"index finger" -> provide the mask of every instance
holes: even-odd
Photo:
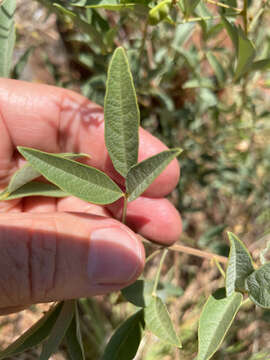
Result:
[[[21,81],[6,79],[0,79],[0,177],[4,180],[12,170],[10,166],[14,163],[14,151],[17,146],[27,146],[50,152],[81,152],[90,154],[92,158],[86,160],[89,165],[94,166],[104,171],[120,183],[124,181],[114,170],[105,146],[104,133],[103,108],[91,102],[81,95],[69,90],[46,85],[29,83]],[[173,160],[168,166],[147,190],[145,195],[152,197],[163,197],[173,190],[179,180],[179,166],[177,160]],[[146,131],[141,128],[140,132],[139,161],[167,149],[165,145]]]

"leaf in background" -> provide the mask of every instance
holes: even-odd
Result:
[[[139,279],[132,284],[127,287],[122,289],[121,291],[123,295],[126,299],[127,300],[136,306],[140,307],[144,307],[148,306],[152,298],[152,294],[154,282],[152,281]]]
[[[201,0],[183,0],[184,10],[185,17],[188,18],[192,13],[200,1]]]
[[[38,345],[47,338],[51,331],[58,317],[63,305],[63,301],[54,306],[37,322],[13,343],[7,347],[7,348],[0,352],[0,358],[1,360],[14,355],[18,354],[31,348]]]
[[[12,78],[16,79],[20,79],[21,76],[25,67],[27,64],[28,60],[34,49],[34,47],[29,47],[22,55],[17,62],[12,72]]]
[[[210,52],[209,51],[206,55],[209,62],[215,74],[218,81],[219,86],[223,87],[226,77],[226,75],[224,70],[223,67],[220,62],[214,54]]]
[[[237,236],[230,232],[228,232],[228,235],[230,243],[230,250],[229,257],[227,265],[225,282],[226,284],[226,293],[229,297],[233,292],[237,290],[242,292],[245,291],[245,280],[247,276],[251,274],[255,270],[252,263],[252,259],[248,251],[245,246],[242,242]]]
[[[56,185],[65,192],[84,200],[90,202],[97,204],[109,204],[119,199],[123,194],[120,188],[104,173],[94,168],[56,155],[25,147],[18,147],[18,151],[28,160],[30,164],[48,180]]]
[[[236,51],[238,51],[238,30],[236,26],[230,22],[223,16],[222,17],[222,22],[233,44]]]
[[[166,307],[160,298],[156,296],[152,296],[152,298],[148,306],[144,310],[144,318],[147,328],[155,335],[163,341],[177,347],[181,348],[182,346],[180,340],[177,335],[173,327],[173,325]]]
[[[105,349],[104,355],[102,356],[102,360],[130,360],[134,359],[141,341],[144,328],[143,311],[144,310],[140,310],[134,314],[123,322],[115,331]]]
[[[68,300],[63,302],[63,305],[58,317],[51,331],[47,341],[43,345],[41,354],[38,360],[49,360],[52,354],[56,352],[64,337],[69,327],[74,316],[76,300]]]
[[[66,341],[68,352],[70,356],[71,360],[85,360],[85,357],[81,334],[80,325],[79,312],[78,314],[77,302],[75,305],[75,313],[70,325],[66,333],[65,339]]]
[[[13,174],[7,187],[3,193],[5,196],[4,200],[7,200],[6,195],[10,198],[9,194],[10,195],[18,189],[29,182],[38,177],[42,175],[36,170],[28,163],[27,163],[20,168]],[[81,153],[80,154],[72,153],[60,153],[55,155],[71,159],[79,158],[84,157],[89,157],[89,155]],[[29,192],[31,186],[28,186],[16,193],[22,194],[24,191]],[[43,191],[49,191],[51,187],[45,187],[40,184],[40,189],[43,193]],[[34,184],[34,192],[37,192],[38,188],[38,184]],[[1,193],[0,195],[0,201],[1,199]],[[22,198],[22,195],[18,196]],[[29,194],[24,196],[30,196]]]
[[[252,66],[250,70],[253,71],[260,71],[269,70],[270,68],[270,58],[266,58],[268,59],[264,59],[253,62]]]
[[[0,77],[9,77],[11,71],[13,51],[15,43],[15,28],[14,17],[16,6],[16,0],[7,0],[2,4],[0,4]]]
[[[247,277],[246,282],[246,290],[248,291],[250,299],[257,305],[264,308],[270,309],[270,263],[266,263]]]
[[[230,297],[226,297],[224,288],[216,290],[215,293],[210,296],[204,306],[200,317],[199,324],[198,339],[199,337],[199,350],[197,360],[207,360],[211,358],[213,354],[217,351],[221,344],[237,313],[241,305],[243,297],[241,293],[234,292]]]
[[[167,166],[173,159],[181,154],[182,150],[177,148],[164,151],[145,160],[133,166],[129,171],[126,178],[126,189],[128,196],[128,201],[132,201],[139,197]]]
[[[164,0],[160,2],[149,11],[148,16],[148,21],[150,25],[156,25],[160,22],[167,18],[167,17],[169,14],[172,4],[172,0]]]
[[[127,57],[123,48],[119,47],[115,51],[109,66],[104,107],[105,133],[105,141],[108,152],[115,168],[122,176],[126,176],[131,166],[135,165],[138,159],[139,129],[139,124],[140,118],[136,95],[131,72],[129,66]]]
[[[252,63],[256,54],[256,51],[254,46],[251,40],[248,39],[241,29],[242,28],[238,28],[238,49],[237,62],[237,66],[235,72],[235,78],[234,76],[235,82],[249,70],[252,68]]]
[[[109,10],[120,10],[128,8],[134,8],[138,3],[138,1],[122,1],[122,2],[118,0],[80,0],[76,1],[76,0],[71,2],[71,6],[76,6],[94,8],[101,8]],[[147,1],[140,1],[141,4],[147,4]]]
[[[89,35],[92,41],[100,47],[103,53],[107,53],[106,45],[104,44],[102,32],[97,31],[97,29],[91,23],[86,21],[83,17],[78,14],[77,13],[67,9],[63,6],[60,4],[55,2],[53,5],[58,14],[67,16],[70,20],[71,19],[78,28],[80,30],[84,33]]]
[[[57,197],[64,197],[69,196],[69,194],[60,189],[56,186],[53,184],[40,182],[38,181],[31,181],[21,187],[10,194],[8,192],[4,191],[4,192],[0,194],[0,201],[12,200],[29,196],[36,196]]]

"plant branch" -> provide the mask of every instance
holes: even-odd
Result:
[[[236,8],[226,4],[222,3],[218,1],[212,0],[205,0],[207,3],[214,4],[214,5],[228,9],[235,10],[233,11],[241,12],[242,10],[243,9]]]
[[[216,254],[201,250],[186,246],[176,244],[171,246],[167,247],[168,250],[173,251],[184,253],[194,256],[199,257],[210,260],[214,260],[215,258],[218,262],[226,264],[227,262],[227,257],[221,256]],[[152,246],[159,246],[157,245],[141,236],[142,235],[137,234],[137,235],[143,242],[148,244]]]
[[[122,220],[121,220],[123,224],[125,224],[126,218],[127,207],[128,199],[126,194],[125,193],[124,200],[124,201],[122,213]]]

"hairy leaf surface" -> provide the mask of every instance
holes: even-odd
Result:
[[[33,149],[24,147],[18,147],[19,152],[26,158],[32,166],[46,178],[65,192],[89,202],[100,204],[109,204],[119,199],[123,194],[120,188],[104,173],[92,167],[67,159],[61,157],[54,154],[48,153]]]
[[[132,201],[139,197],[167,166],[174,158],[181,154],[182,150],[180,149],[173,149],[164,151],[145,160],[133,166],[129,171],[127,175],[126,182],[126,190],[128,194],[128,200]]]
[[[147,328],[163,341],[177,347],[181,348],[182,346],[180,340],[177,335],[175,331],[167,309],[165,305],[159,297],[153,296],[148,306],[144,310],[144,317]]]
[[[257,305],[264,308],[270,309],[270,263],[266,263],[257,270],[247,277],[246,282],[246,288],[249,294],[250,299]]]
[[[199,330],[198,334],[199,342],[199,350],[197,360],[207,360],[211,358],[214,353],[218,350],[240,307],[243,297],[241,293],[234,293],[228,297],[226,297],[225,290],[224,288],[218,290],[209,297],[202,311],[199,322]]]
[[[226,276],[225,280],[226,286],[226,293],[229,297],[233,292],[237,290],[241,291],[245,291],[245,280],[247,276],[251,274],[255,270],[252,263],[252,259],[248,251],[245,246],[242,242],[237,236],[230,232],[228,232],[228,235],[231,246],[229,256],[226,272]]]
[[[125,177],[131,167],[137,163],[138,155],[139,133],[139,124],[140,118],[136,95],[132,77],[129,66],[127,57],[123,48],[119,47],[114,53],[108,69],[108,74],[104,107],[105,133],[105,141],[108,152],[115,168],[121,175]]]

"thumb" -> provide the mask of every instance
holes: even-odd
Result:
[[[120,289],[133,282],[142,271],[144,263],[144,248],[134,233],[126,226],[111,218],[79,213],[10,213],[0,215],[0,310],[9,307],[25,306],[33,303],[53,301],[102,294]]]

